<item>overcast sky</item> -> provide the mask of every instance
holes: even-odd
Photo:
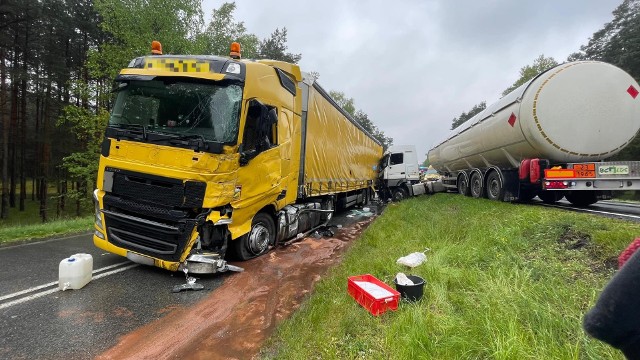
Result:
[[[288,32],[288,51],[302,54],[300,65],[303,71],[316,71],[320,73],[319,83],[328,91],[340,91],[353,98],[357,109],[363,110],[381,130],[394,139],[394,144],[416,144],[420,161],[425,160],[427,151],[449,132],[453,118],[485,99],[488,105],[499,99],[501,92],[519,78],[519,68],[530,64],[541,54],[552,57],[561,62],[587,42],[592,34],[613,18],[611,13],[623,0],[399,0],[395,1],[337,0],[308,1],[294,0],[237,0],[236,21],[243,21],[248,31],[263,39],[277,28],[286,27]],[[203,0],[206,20],[210,20],[211,10],[220,6],[221,1]]]

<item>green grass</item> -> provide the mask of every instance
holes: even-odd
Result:
[[[615,258],[640,232],[640,224],[546,208],[473,199],[451,194],[415,198],[388,206],[383,215],[376,220],[346,254],[343,262],[319,282],[313,294],[291,318],[283,322],[261,353],[262,358],[271,359],[624,359],[617,351],[587,336],[581,328],[582,318],[614,271]],[[418,275],[427,280],[424,298],[416,304],[402,302],[398,310],[374,318],[347,294],[346,285],[348,276],[369,273],[391,285],[398,271]],[[397,258],[430,247],[427,262],[411,270],[396,264]]]
[[[69,234],[86,232],[93,229],[93,215],[83,217],[53,221],[45,223],[24,225],[12,225],[0,227],[0,245],[15,242],[27,240],[44,238]]]

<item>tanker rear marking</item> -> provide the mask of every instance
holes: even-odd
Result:
[[[512,112],[511,116],[509,117],[508,122],[511,127],[514,127],[514,125],[516,121],[516,117],[514,113]]]
[[[619,149],[619,148],[606,152],[598,154],[579,154],[570,151],[561,147],[551,140],[549,136],[543,130],[537,115],[537,104],[539,96],[543,87],[554,77],[561,72],[573,66],[577,65],[579,64],[575,63],[564,67],[558,70],[546,79],[541,85],[538,89],[535,95],[533,103],[533,117],[537,127],[541,134],[547,142],[556,148],[561,151],[572,155],[591,156],[603,156],[614,152]],[[633,90],[638,91],[631,85],[627,91]],[[626,146],[633,138],[630,140],[620,147]]]
[[[630,86],[627,90],[627,92],[631,95],[633,99],[637,99],[636,98],[640,92],[632,85],[630,85]]]

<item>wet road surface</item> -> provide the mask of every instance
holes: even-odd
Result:
[[[331,222],[344,226],[331,238],[306,238],[287,247],[280,247],[259,258],[236,264],[245,268],[246,272],[196,276],[205,287],[204,291],[172,293],[173,286],[184,283],[184,274],[131,263],[126,259],[95,248],[88,234],[10,247],[0,248],[0,262],[4,271],[0,272],[0,359],[64,359],[183,358],[206,359],[214,358],[243,359],[254,356],[277,323],[292,313],[328,268],[340,261],[343,251],[374,218],[362,216],[346,217],[352,212],[346,211]],[[62,259],[79,252],[92,254],[94,261],[94,279],[81,290],[57,291],[58,264]]]

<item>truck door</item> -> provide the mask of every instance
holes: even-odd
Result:
[[[390,154],[389,165],[387,169],[386,168],[387,174],[387,179],[389,180],[404,179],[406,176],[406,170],[407,172],[406,166],[404,162],[404,152],[399,152]]]
[[[276,107],[268,106],[254,99],[249,101],[245,126],[242,137],[240,160],[241,168],[238,173],[238,183],[240,194],[240,200],[244,201],[253,198],[260,199],[280,192],[281,174],[281,165],[280,152],[277,142],[277,122],[278,116]]]

